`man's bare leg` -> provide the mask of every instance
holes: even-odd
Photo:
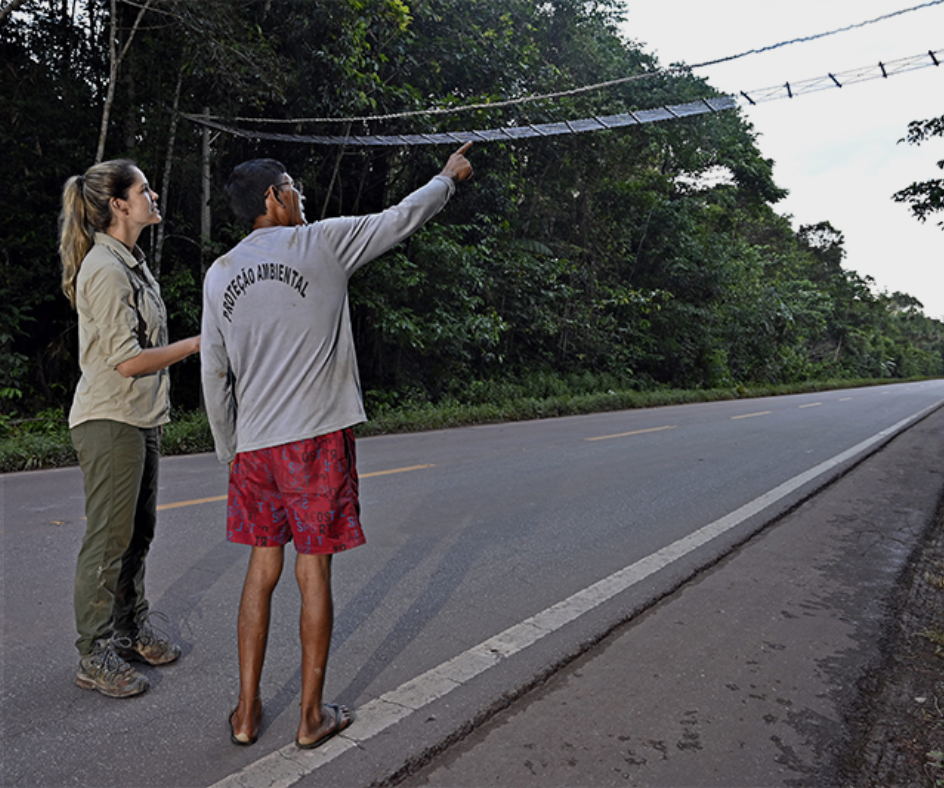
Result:
[[[332,714],[325,715],[322,703],[322,696],[333,625],[333,602],[331,586],[331,555],[297,554],[296,559],[296,576],[301,595],[300,635],[302,646],[302,681],[301,714],[297,737],[297,744],[306,745],[321,738],[337,724]],[[343,719],[347,711],[342,707],[340,713]]]
[[[284,551],[282,546],[268,547],[253,547],[248,567],[240,604],[238,620],[238,645],[240,676],[239,702],[231,717],[234,737],[240,742],[249,743],[257,737],[262,717],[262,705],[260,691],[261,676],[265,658],[271,613],[271,597],[282,573]]]

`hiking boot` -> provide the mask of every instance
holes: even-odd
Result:
[[[103,639],[95,642],[92,653],[80,659],[79,667],[75,683],[83,689],[96,690],[109,697],[121,698],[134,696],[144,692],[150,687],[148,679],[133,668],[116,653],[112,639]]]
[[[153,666],[164,665],[177,660],[181,655],[181,650],[179,646],[160,634],[152,625],[150,621],[150,615],[164,616],[159,613],[154,614],[146,613],[135,619],[136,631],[129,633],[116,633],[116,653],[121,657],[127,660],[135,659],[143,661]]]

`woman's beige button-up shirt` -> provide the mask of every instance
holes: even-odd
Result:
[[[69,419],[70,427],[92,420],[107,419],[145,428],[158,426],[169,421],[169,376],[166,368],[157,372],[128,378],[123,377],[115,368],[121,363],[137,356],[143,348],[167,345],[168,340],[166,311],[158,284],[149,271],[142,252],[136,247],[133,253],[118,240],[104,233],[96,233],[94,244],[82,262],[76,282],[76,304],[79,326],[79,361],[82,374],[76,389]]]

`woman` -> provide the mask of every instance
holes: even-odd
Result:
[[[126,661],[135,658],[153,665],[164,665],[180,657],[180,647],[157,634],[150,624],[144,589],[145,559],[155,531],[160,429],[169,416],[168,366],[200,350],[199,335],[168,345],[166,311],[158,288],[136,243],[143,228],[161,222],[155,194],[140,169],[130,160],[113,160],[94,165],[85,174],[70,178],[64,187],[60,229],[60,254],[63,266],[62,289],[78,313],[80,378],[68,421],[84,477],[87,528],[78,558],[75,587],[75,610],[80,660],[76,684],[112,697],[127,697],[147,691],[150,682]]]

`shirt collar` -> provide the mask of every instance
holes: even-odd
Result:
[[[105,246],[114,252],[128,267],[135,268],[146,261],[143,251],[136,245],[133,250],[129,250],[125,245],[112,236],[102,232],[96,232],[94,236],[95,243]]]

